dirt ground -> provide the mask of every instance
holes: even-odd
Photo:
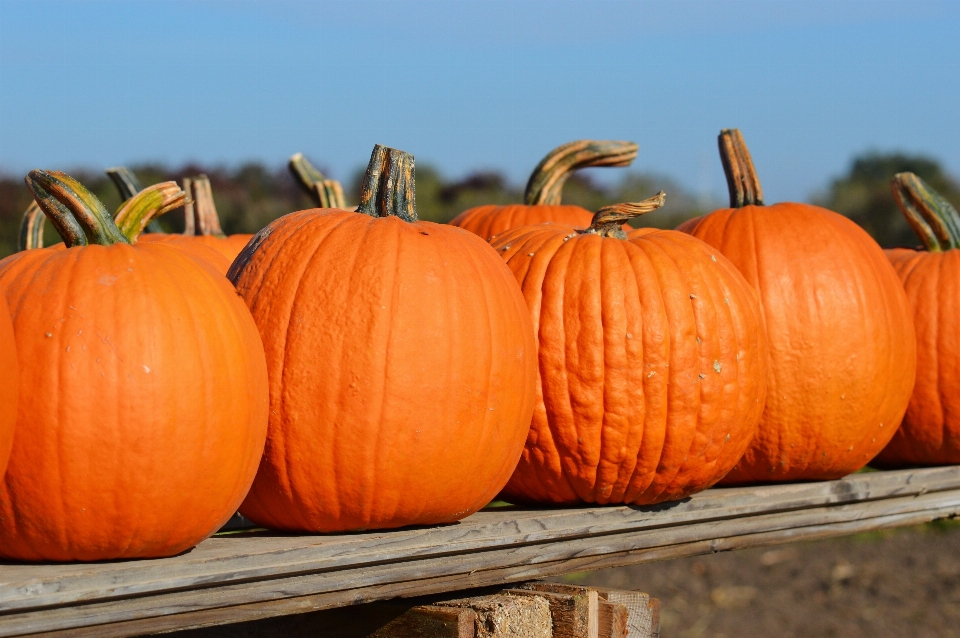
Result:
[[[566,576],[566,582],[644,591],[662,600],[661,637],[666,638],[825,638],[829,637],[860,638],[960,637],[960,526],[952,521],[920,527],[770,548],[761,548]]]

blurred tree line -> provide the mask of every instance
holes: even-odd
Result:
[[[833,180],[826,191],[814,195],[813,202],[847,215],[871,233],[885,247],[917,244],[917,240],[896,207],[888,183],[896,172],[913,171],[955,204],[960,204],[960,186],[935,160],[921,156],[870,153],[855,157],[847,173]],[[253,162],[232,170],[189,165],[172,170],[156,164],[131,167],[145,186],[170,179],[182,183],[182,178],[204,173],[210,178],[223,229],[228,233],[255,232],[282,214],[313,207],[312,201],[303,193],[285,168],[271,169]],[[641,200],[663,189],[668,194],[665,207],[636,221],[636,225],[672,228],[687,219],[721,207],[726,203],[695,196],[666,176],[627,172],[617,181],[601,184],[588,171],[572,175],[564,189],[564,203],[576,204],[593,211],[610,203]],[[417,207],[421,219],[445,223],[461,212],[476,205],[522,202],[523,185],[513,184],[498,172],[478,172],[461,179],[449,179],[429,164],[417,167]],[[31,198],[20,176],[0,174],[0,258],[14,252],[20,219]],[[85,170],[70,173],[99,196],[111,212],[122,202],[110,181],[102,172]],[[182,212],[174,211],[159,220],[167,232],[183,232]],[[348,203],[357,203],[363,171],[358,171],[344,186]],[[45,245],[60,241],[49,223],[45,231]]]

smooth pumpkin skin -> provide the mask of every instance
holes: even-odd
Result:
[[[0,294],[0,376],[0,442],[0,478],[3,477],[11,451],[17,412],[19,389],[19,376],[16,344],[9,312],[5,299]]]
[[[246,243],[245,242],[237,248],[232,257],[224,253],[223,249],[226,239],[209,236],[190,236],[178,234],[156,233],[147,233],[139,236],[137,243],[166,243],[180,247],[189,251],[211,263],[221,275],[226,275],[232,261]],[[216,241],[203,241],[208,239]]]
[[[237,234],[222,237],[211,235],[199,235],[192,238],[193,240],[210,247],[214,249],[224,256],[231,263],[235,260],[237,256],[254,236],[253,234]]]
[[[755,433],[765,398],[765,341],[758,299],[735,268],[713,249],[681,232],[644,230],[628,240],[574,232],[548,224],[508,231],[492,240],[521,285],[538,337],[538,393],[530,432],[519,464],[502,497],[513,503],[618,503],[647,504],[681,498],[715,484],[739,459]]]
[[[0,282],[10,306],[21,366],[18,423],[8,470],[0,489],[0,557],[19,560],[82,561],[169,556],[184,551],[215,531],[236,511],[255,475],[267,431],[267,369],[255,324],[228,281],[204,260],[178,248],[157,243],[28,250],[0,261]]]
[[[381,218],[335,209],[314,209],[283,216],[264,229],[238,258],[230,272],[238,291],[250,308],[265,344],[270,383],[270,424],[266,447],[256,480],[240,511],[254,522],[276,529],[328,532],[450,522],[465,517],[489,503],[510,477],[523,446],[533,408],[535,379],[534,336],[524,301],[508,269],[486,242],[458,228],[426,222],[409,223],[392,216]]]
[[[717,248],[737,267],[760,294],[770,349],[767,403],[757,436],[739,463],[722,482],[726,484],[790,480],[818,480],[838,478],[863,467],[887,444],[901,422],[914,384],[916,365],[916,342],[909,304],[894,270],[876,242],[855,223],[827,209],[797,202],[719,210],[681,225],[680,229]]]
[[[960,315],[960,250],[953,249],[942,252],[930,252],[907,249],[894,249],[885,251],[903,285],[912,310],[917,342],[917,369],[916,382],[902,424],[892,439],[875,460],[875,464],[890,467],[910,465],[960,464],[960,333],[957,329],[957,320]]]
[[[485,205],[466,210],[453,219],[449,224],[467,230],[488,241],[493,237],[513,228],[551,222],[576,228],[585,228],[589,226],[594,214],[581,207],[573,205],[531,205],[513,204],[511,205]]]

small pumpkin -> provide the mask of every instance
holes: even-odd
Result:
[[[747,148],[738,129],[722,131],[719,141],[732,206],[682,224],[679,228],[723,252],[760,294],[770,349],[768,394],[759,432],[742,459],[722,482],[731,484],[766,481],[835,479],[863,467],[889,442],[904,415],[915,380],[916,344],[910,307],[896,274],[878,244],[854,222],[832,211],[803,203],[780,203],[764,207],[762,189]]]
[[[280,217],[255,236],[233,264],[229,276],[250,308],[265,345],[270,381],[270,422],[267,443],[256,480],[239,512],[256,523],[277,529],[325,532],[443,523],[458,520],[485,506],[506,483],[520,456],[533,407],[535,371],[534,336],[524,301],[509,270],[485,241],[458,228],[416,219],[413,156],[377,145],[363,180],[360,206],[355,213],[338,209],[311,209]]]
[[[31,561],[81,561],[168,556],[184,551],[218,529],[237,509],[255,475],[266,434],[267,388],[266,365],[255,324],[229,282],[204,260],[179,247],[147,243],[131,244],[123,229],[135,237],[158,207],[181,205],[185,196],[173,183],[155,185],[128,201],[114,222],[94,195],[64,173],[34,170],[25,181],[63,239],[66,246],[24,251],[0,261],[0,286],[10,307],[17,351],[22,361],[17,427],[6,475],[0,485],[0,558]],[[177,196],[162,196],[172,185]]]
[[[593,213],[579,206],[561,204],[562,189],[565,183],[575,170],[586,167],[603,166],[629,166],[636,157],[639,148],[635,143],[623,141],[605,141],[581,140],[565,144],[551,151],[536,167],[530,177],[525,190],[524,204],[498,205],[488,205],[467,209],[449,223],[470,231],[487,240],[511,228],[549,222],[569,225],[579,229],[589,226],[593,218]]]
[[[0,294],[0,374],[2,378],[0,382],[0,479],[4,475],[12,446],[18,406],[19,386],[19,376],[16,344],[9,312],[5,298]]]
[[[114,167],[105,171],[117,187],[124,202],[117,211],[115,221],[121,225],[121,231],[130,241],[165,242],[176,244],[211,263],[218,271],[225,275],[230,265],[230,260],[212,247],[177,234],[165,234],[159,227],[155,218],[177,207],[184,206],[188,198],[172,181],[142,190],[135,175],[126,167]],[[42,248],[44,223],[46,218],[38,204],[34,200],[23,214],[18,237],[18,251]],[[141,206],[147,207],[140,213],[130,218],[138,221],[128,229],[120,219],[121,215],[130,215]],[[154,205],[165,198],[169,200],[158,206]],[[143,230],[151,230],[150,234],[140,234]],[[54,246],[64,247],[62,243]]]
[[[715,484],[739,459],[755,433],[764,402],[766,349],[760,307],[756,296],[736,269],[717,251],[684,233],[646,229],[629,238],[621,224],[663,205],[663,192],[639,204],[619,204],[599,209],[585,231],[550,223],[511,229],[491,240],[521,285],[538,337],[538,393],[530,430],[519,465],[503,492],[503,499],[516,503],[614,503],[647,504],[682,498]]]
[[[320,208],[338,208],[346,210],[347,208],[342,187],[339,181],[326,178],[315,166],[308,161],[302,153],[296,153],[289,159],[288,164],[289,171],[296,181],[302,188]]]
[[[899,248],[885,251],[902,283],[911,307],[917,337],[917,371],[916,382],[901,427],[872,464],[887,467],[900,467],[908,465],[960,464],[960,337],[956,322],[960,312],[960,215],[952,205],[912,172],[895,175],[891,184],[894,196],[903,214],[921,239],[923,249]]]

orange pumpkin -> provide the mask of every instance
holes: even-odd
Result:
[[[593,213],[579,206],[561,204],[562,188],[568,178],[577,169],[594,166],[627,166],[636,158],[638,147],[633,142],[581,140],[562,145],[549,153],[535,168],[527,184],[523,205],[488,205],[472,208],[459,215],[449,223],[474,233],[487,240],[511,228],[549,222],[568,225],[578,228],[586,228],[593,220]]]
[[[465,517],[487,504],[507,482],[521,452],[533,407],[535,372],[533,332],[523,299],[508,269],[488,244],[472,234],[450,226],[416,220],[412,155],[377,145],[365,176],[359,210],[311,209],[280,217],[259,233],[234,262],[229,276],[253,313],[265,346],[270,380],[270,424],[266,448],[256,480],[239,512],[257,523],[278,529],[328,532],[450,522]]]
[[[916,359],[915,335],[908,302],[894,270],[875,241],[852,221],[830,210],[801,203],[782,203],[764,207],[760,184],[739,130],[725,130],[720,135],[721,153],[730,191],[731,206],[688,222],[679,227],[721,251],[759,292],[770,346],[770,361],[766,407],[756,439],[723,483],[839,478],[864,466],[887,444],[901,422],[914,383]]]
[[[182,552],[215,531],[236,511],[255,474],[266,436],[267,378],[262,347],[252,318],[228,281],[203,260],[185,251],[162,244],[131,244],[97,199],[79,183],[62,173],[31,171],[26,181],[67,247],[27,250],[0,261],[0,286],[10,307],[18,354],[29,366],[22,367],[16,432],[7,473],[0,487],[0,558],[35,561],[97,560],[167,556]],[[172,183],[153,186],[126,203],[128,214],[118,215],[121,227],[141,229],[152,193],[174,187],[182,205],[183,193]]]
[[[765,394],[765,341],[758,299],[739,273],[723,256],[703,243],[677,231],[644,230],[629,239],[620,226],[628,219],[663,205],[663,193],[640,204],[620,204],[598,210],[589,228],[577,231],[551,223],[512,229],[491,240],[520,283],[539,338],[538,395],[530,430],[519,465],[502,495],[509,502],[647,504],[681,498],[714,485],[737,462],[756,432]]]
[[[912,309],[917,339],[917,378],[903,422],[890,442],[873,463],[884,466],[960,464],[960,337],[956,323],[960,310],[960,216],[954,207],[913,173],[897,174],[892,181],[893,194],[902,211],[923,242],[924,250],[899,248],[885,251],[903,285]]]
[[[12,324],[5,299],[0,294],[0,369],[4,378],[0,382],[0,478],[4,476],[12,445],[18,405],[19,383],[17,352]]]

